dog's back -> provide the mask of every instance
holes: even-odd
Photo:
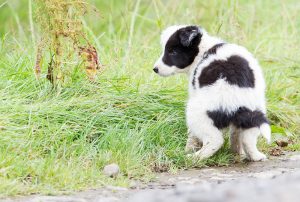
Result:
[[[163,54],[158,60],[155,65],[154,71],[163,76],[168,76],[177,73],[185,72],[189,74],[189,97],[186,109],[186,115],[187,125],[190,132],[187,147],[188,150],[194,150],[193,145],[189,145],[196,139],[204,146],[192,156],[199,158],[207,158],[214,154],[223,144],[224,140],[221,129],[227,127],[231,127],[231,145],[234,151],[242,155],[245,154],[249,160],[257,161],[266,159],[266,156],[258,151],[256,147],[257,138],[261,133],[269,142],[271,133],[266,115],[265,100],[265,83],[261,69],[256,59],[245,48],[238,45],[227,43],[218,38],[208,35],[206,31],[200,27],[196,26],[173,26],[163,33],[162,38]]]

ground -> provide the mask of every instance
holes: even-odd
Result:
[[[214,167],[181,171],[176,174],[165,173],[158,175],[156,179],[148,183],[136,182],[131,184],[131,188],[125,188],[110,186],[104,188],[75,193],[63,196],[47,196],[35,195],[27,197],[21,197],[6,199],[2,201],[9,202],[117,202],[121,201],[132,202],[167,202],[172,201],[181,202],[204,201],[262,201],[266,202],[283,201],[296,202],[300,194],[299,192],[300,186],[299,182],[300,178],[300,153],[286,153],[284,156],[272,158],[266,162],[246,163],[241,163],[227,167]]]

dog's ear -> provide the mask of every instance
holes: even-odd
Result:
[[[191,45],[191,43],[196,37],[201,35],[200,28],[196,26],[191,26],[187,27],[182,30],[181,31],[179,35],[180,41],[183,46],[187,47]]]

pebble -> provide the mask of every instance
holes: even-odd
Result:
[[[114,163],[112,164],[106,165],[103,170],[103,172],[106,176],[115,178],[116,177],[117,177],[120,172],[120,169],[118,165]]]

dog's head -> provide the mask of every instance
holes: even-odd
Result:
[[[168,76],[172,75],[176,73],[187,72],[189,68],[194,62],[196,57],[199,53],[199,46],[201,39],[203,33],[201,28],[197,26],[171,26],[162,32],[161,39],[161,43],[163,50],[161,57],[157,61],[154,66],[154,72],[155,72],[162,76]]]

